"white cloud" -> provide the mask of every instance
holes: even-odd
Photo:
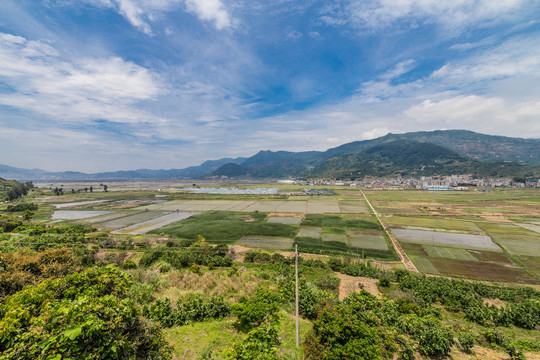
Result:
[[[230,27],[232,24],[231,18],[226,9],[220,0],[186,0],[186,6],[189,11],[194,13],[202,20],[214,22],[217,29],[220,30]]]
[[[163,121],[136,108],[137,102],[153,100],[164,91],[156,75],[144,68],[116,57],[108,58],[84,58],[72,63],[61,60],[54,48],[46,44],[6,34],[0,34],[0,80],[9,86],[14,91],[0,93],[0,104],[44,115],[67,122],[75,122],[93,119],[105,119],[118,122],[160,122]]]
[[[440,128],[461,128],[472,129],[482,132],[497,133],[505,135],[522,133],[525,128],[531,136],[540,134],[540,123],[538,119],[540,112],[540,101],[532,101],[512,102],[501,98],[475,95],[461,95],[438,101],[425,100],[419,104],[414,105],[404,111],[404,115],[411,121],[420,124],[438,124]]]
[[[153,35],[153,31],[150,23],[156,19],[160,13],[177,10],[184,2],[188,12],[195,14],[200,19],[204,21],[213,22],[218,30],[226,29],[232,26],[233,22],[231,17],[226,8],[220,0],[83,0],[88,3],[113,9],[123,16],[134,26],[148,35]]]
[[[540,48],[538,45],[540,41],[540,36],[528,36],[510,40],[460,61],[455,61],[444,66],[433,73],[432,76],[450,81],[467,82],[520,76],[531,77],[536,77],[540,76]]]
[[[415,61],[412,59],[407,59],[409,60],[402,61],[399,63],[393,68],[380,77],[386,80],[391,80],[399,77],[404,74],[408,73],[410,71],[414,68]]]
[[[402,20],[412,20],[413,26],[415,19],[423,22],[440,24],[447,29],[458,30],[471,24],[480,25],[484,23],[495,23],[504,22],[513,17],[516,11],[520,10],[527,4],[531,5],[531,1],[520,0],[395,0],[359,0],[350,2],[349,10],[353,20],[362,26],[375,29],[391,26],[394,22]]]

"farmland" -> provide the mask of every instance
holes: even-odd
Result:
[[[504,352],[517,351],[534,358],[540,350],[533,346],[539,339],[535,323],[522,320],[519,309],[535,306],[536,292],[521,286],[540,282],[538,218],[533,215],[537,205],[527,191],[491,194],[498,205],[488,214],[487,205],[466,199],[482,196],[473,192],[456,194],[435,194],[436,205],[431,205],[432,193],[401,191],[365,191],[383,222],[421,273],[438,276],[428,277],[404,271],[384,228],[368,209],[359,191],[333,189],[335,194],[304,197],[272,193],[191,194],[176,190],[151,190],[147,189],[56,195],[41,192],[28,199],[40,205],[33,220],[3,220],[4,231],[0,236],[3,268],[23,275],[30,270],[41,275],[23,276],[16,283],[10,277],[2,288],[5,293],[23,292],[5,305],[7,309],[19,309],[27,299],[38,301],[22,289],[25,284],[35,285],[49,276],[61,281],[67,272],[86,271],[67,282],[57,283],[60,288],[89,283],[68,291],[84,293],[84,287],[100,286],[100,279],[111,278],[124,283],[112,286],[125,289],[101,299],[114,309],[113,303],[137,307],[142,324],[156,324],[155,341],[171,345],[174,358],[224,358],[251,338],[238,325],[252,302],[264,307],[271,303],[276,314],[268,321],[276,328],[278,339],[274,348],[285,357],[294,358],[313,353],[317,334],[324,330],[317,319],[319,311],[328,311],[326,321],[342,311],[350,318],[360,304],[378,304],[365,310],[380,324],[373,330],[405,335],[420,360],[444,354],[428,355],[418,334],[434,327],[439,331],[451,331],[455,339],[466,327],[477,343],[474,356],[485,358],[486,351],[504,359]],[[300,253],[300,334],[304,347],[295,351],[293,332],[294,287],[291,256],[296,242]],[[411,331],[385,321],[394,307],[406,311],[397,323],[413,318],[421,327]],[[514,314],[504,319],[498,311],[480,304],[485,297]],[[456,341],[448,358],[461,358],[467,354]],[[495,328],[501,343],[495,345],[485,340],[485,334]],[[360,284],[369,284],[370,298],[365,293],[348,295],[361,290]],[[87,306],[62,299],[63,307]],[[520,214],[513,204],[516,200],[526,205]],[[469,279],[445,284],[446,277]],[[102,273],[96,281],[87,271]],[[72,334],[68,323],[61,332]],[[323,299],[328,308],[317,307]],[[39,295],[43,288],[38,286],[33,290]],[[332,328],[339,332],[339,321]],[[5,313],[17,317],[15,310]],[[396,340],[395,349],[404,344]],[[337,306],[337,298],[345,300]],[[80,332],[86,334],[85,324]]]
[[[196,194],[177,186],[141,185],[142,190],[136,191],[129,185],[118,186],[119,191],[84,194],[75,194],[69,198],[48,197],[42,198],[46,205],[58,208],[51,218],[85,223],[117,234],[164,235],[182,239],[196,240],[199,234],[212,243],[236,244],[248,247],[285,250],[295,241],[299,242],[301,251],[323,254],[340,253],[354,255],[362,254],[384,260],[393,260],[397,257],[377,221],[369,212],[360,192],[353,189],[332,188],[335,194],[304,197],[281,195],[288,191],[297,191],[299,187],[288,185],[246,186],[244,190],[211,189],[199,188]],[[365,194],[381,217],[381,221],[388,227],[417,266],[422,272],[466,277],[457,264],[444,265],[445,261],[463,261],[481,264],[498,264],[504,267],[496,271],[506,272],[510,266],[528,274],[515,279],[539,279],[537,262],[540,258],[540,235],[538,231],[540,212],[540,201],[536,191],[505,189],[487,192],[475,192],[379,191],[365,190]],[[471,265],[463,263],[464,269],[472,269]]]

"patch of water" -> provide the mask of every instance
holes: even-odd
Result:
[[[78,210],[56,210],[52,215],[51,219],[56,220],[71,220],[84,219],[111,213],[110,211],[100,211],[84,210],[86,211]]]

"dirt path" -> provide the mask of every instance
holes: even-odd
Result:
[[[340,280],[339,293],[339,299],[342,300],[352,293],[359,293],[362,289],[379,298],[382,296],[377,287],[378,280],[369,278],[361,277],[356,277],[343,274],[337,272],[336,274]]]
[[[410,271],[419,272],[413,263],[402,248],[395,238],[391,232],[389,232],[385,224],[381,221],[380,216],[371,204],[365,195],[363,191],[361,191],[364,198],[369,207],[381,225],[384,231],[390,239],[393,246],[400,259],[404,265],[407,270]]]

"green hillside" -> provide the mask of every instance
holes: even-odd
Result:
[[[367,175],[372,176],[387,176],[391,175],[410,176],[429,176],[434,174],[445,175],[469,173],[481,177],[511,177],[519,175],[528,176],[540,176],[540,166],[520,164],[516,162],[482,162],[459,154],[453,151],[438,145],[408,140],[395,140],[395,141],[371,147],[362,152],[337,156],[331,158],[321,163],[309,172],[308,177],[323,178],[327,177],[340,178],[362,178]]]
[[[15,180],[7,180],[0,177],[0,201],[9,201],[14,200],[22,196],[27,194],[28,190],[29,190],[35,186],[30,182],[25,183],[21,183]]]

